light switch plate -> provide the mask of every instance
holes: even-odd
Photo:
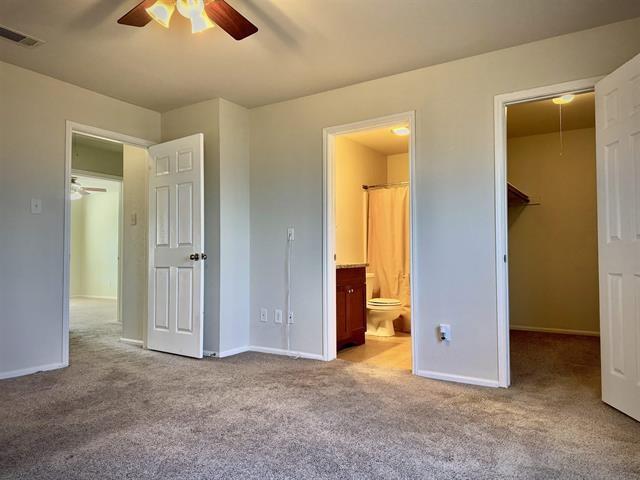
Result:
[[[260,321],[263,322],[267,322],[268,320],[268,310],[265,308],[261,308],[260,313]]]
[[[276,309],[275,312],[275,317],[274,322],[277,324],[282,324],[283,322],[283,314],[282,310],[278,309]]]
[[[41,214],[42,212],[42,203],[40,199],[31,198],[31,213],[34,214]]]

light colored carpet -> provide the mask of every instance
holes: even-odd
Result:
[[[0,479],[223,479],[248,478],[271,479],[365,478],[510,479],[623,479],[640,478],[640,424],[599,402],[598,342],[595,338],[514,333],[512,338],[514,386],[508,390],[464,386],[414,377],[408,373],[339,360],[327,363],[250,353],[224,359],[195,360],[143,350],[117,342],[118,324],[75,325],[71,340],[71,367],[0,382]]]

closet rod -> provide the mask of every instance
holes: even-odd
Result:
[[[362,185],[362,189],[366,190],[384,188],[396,186],[408,186],[410,182],[399,182],[395,183],[391,183],[372,185]]]

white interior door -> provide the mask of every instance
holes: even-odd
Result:
[[[602,391],[603,401],[640,421],[640,54],[596,84],[596,111],[599,271],[601,334]]]
[[[203,252],[204,241],[203,214],[203,134],[197,134],[150,147],[149,202],[149,254],[147,346],[151,349],[199,358],[203,356]]]

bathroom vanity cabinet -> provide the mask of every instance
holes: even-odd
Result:
[[[336,298],[336,314],[337,348],[339,350],[347,346],[365,344],[366,318],[366,268],[362,266],[339,266],[336,271],[336,283],[337,287]]]

